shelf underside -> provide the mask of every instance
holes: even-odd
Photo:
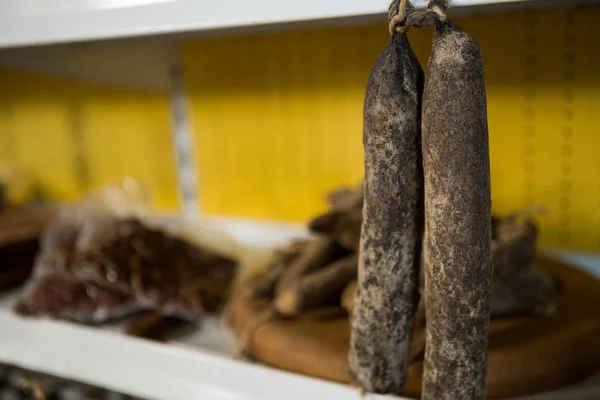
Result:
[[[389,0],[334,0],[330,1],[312,0],[297,2],[280,2],[269,0],[259,0],[252,2],[236,0],[226,2],[219,0],[74,0],[57,3],[37,0],[7,0],[0,3],[0,48],[16,47],[120,38],[188,33],[212,33],[226,29],[253,29],[257,27],[296,23],[312,23],[320,21],[368,20],[384,17]],[[456,12],[466,11],[503,10],[524,7],[544,7],[550,5],[569,6],[592,2],[596,0],[574,0],[567,3],[554,0],[454,0],[451,5]],[[415,1],[416,7],[424,7],[426,0]]]

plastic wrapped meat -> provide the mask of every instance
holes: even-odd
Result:
[[[85,323],[99,323],[129,315],[140,310],[139,306],[132,295],[113,289],[103,287],[93,283],[77,281],[71,278],[57,274],[49,275],[37,279],[31,287],[26,288],[21,301],[16,305],[15,310],[18,314],[26,316],[51,316],[57,318],[72,320]]]
[[[149,228],[137,218],[120,218],[103,216],[86,218],[78,223],[63,223],[52,227],[42,242],[42,254],[38,259],[34,273],[34,280],[29,286],[29,292],[41,296],[40,291],[49,296],[47,285],[49,277],[56,280],[60,275],[62,284],[66,284],[64,277],[69,277],[69,288],[80,295],[87,292],[81,288],[95,287],[98,293],[108,294],[128,305],[132,300],[138,309],[154,309],[166,314],[193,319],[204,314],[217,311],[223,304],[237,269],[237,260],[191,244],[184,240],[168,234],[158,229]],[[84,296],[82,302],[96,318],[91,318],[98,323],[98,316],[113,317],[111,312],[97,312],[87,303],[93,298]],[[20,309],[40,310],[49,315],[59,316],[64,315],[56,310],[37,306],[27,308],[21,304]],[[121,316],[123,311],[137,308],[128,306],[123,308],[117,307]],[[22,302],[27,304],[32,295],[26,295]],[[103,305],[97,304],[98,310],[107,310]],[[123,299],[116,294],[131,296]],[[81,286],[75,289],[77,281]],[[77,319],[83,320],[79,314]]]
[[[181,239],[169,235],[157,229],[150,228],[137,219],[106,219],[101,222],[90,221],[83,227],[76,244],[76,259],[69,265],[73,268],[68,272],[73,276],[88,280],[134,294],[140,304],[155,307],[168,314],[197,316],[207,312],[216,312],[224,301],[237,268],[237,261],[208,250],[194,246]]]
[[[37,258],[33,275],[22,292],[19,300],[14,308],[15,313],[25,316],[47,316],[91,324],[100,323],[116,319],[138,312],[142,308],[131,294],[120,291],[116,289],[103,287],[95,283],[77,279],[68,275],[68,266],[73,262],[75,247],[75,240],[79,232],[75,226],[62,224],[48,230],[42,241],[42,252]]]

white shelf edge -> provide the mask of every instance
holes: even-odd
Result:
[[[23,319],[3,309],[0,313],[0,358],[2,362],[83,382],[147,399],[166,400],[187,400],[191,399],[222,400],[276,399],[303,400],[307,398],[354,399],[357,395],[355,390],[346,386],[279,371],[260,366],[238,361],[197,348],[192,350],[185,346],[162,344],[129,337],[113,332],[58,321]]]
[[[292,1],[258,0],[250,2],[242,0],[94,0],[72,0],[59,6],[54,2],[35,0],[5,0],[0,3],[0,48],[30,46],[96,40],[193,32],[204,32],[235,28],[249,28],[258,26],[299,22],[365,17],[385,14],[389,0],[314,0]],[[531,5],[544,5],[557,0],[456,0],[452,2],[454,8],[494,5],[498,6]],[[420,8],[427,0],[418,0],[413,3]]]
[[[543,249],[546,254],[559,260],[562,260],[576,266],[592,275],[597,276],[600,280],[600,254],[590,253],[585,253],[573,251],[552,249]]]

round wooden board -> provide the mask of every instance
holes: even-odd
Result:
[[[561,285],[561,295],[558,313],[551,318],[511,318],[493,319],[490,328],[490,344],[487,382],[488,398],[499,398],[530,394],[558,388],[584,379],[600,369],[600,281],[580,270],[553,260],[541,259],[536,264],[558,278]],[[349,338],[349,320],[345,317],[321,320],[275,318],[259,325],[248,341],[248,351],[258,360],[277,368],[344,383],[349,382],[347,357]],[[255,301],[239,296],[231,303],[230,314],[232,327],[239,334],[268,307],[267,301]],[[410,363],[408,380],[404,395],[419,397],[420,392],[422,369],[422,360]]]

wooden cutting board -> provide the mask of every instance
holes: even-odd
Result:
[[[551,318],[511,318],[493,319],[490,328],[490,343],[487,385],[489,398],[502,398],[535,393],[558,388],[588,377],[600,369],[600,281],[585,272],[565,264],[547,259],[540,259],[537,265],[557,278],[561,284],[561,295],[558,313]],[[349,338],[349,323],[346,316],[324,320],[290,319],[276,318],[262,324],[255,330],[248,342],[248,349],[254,358],[271,366],[290,371],[344,383],[349,382],[347,357]],[[238,334],[268,306],[268,302],[239,297],[231,303],[230,314],[232,327]],[[410,363],[408,381],[403,395],[419,397],[421,388],[421,378],[423,365],[422,360]]]

